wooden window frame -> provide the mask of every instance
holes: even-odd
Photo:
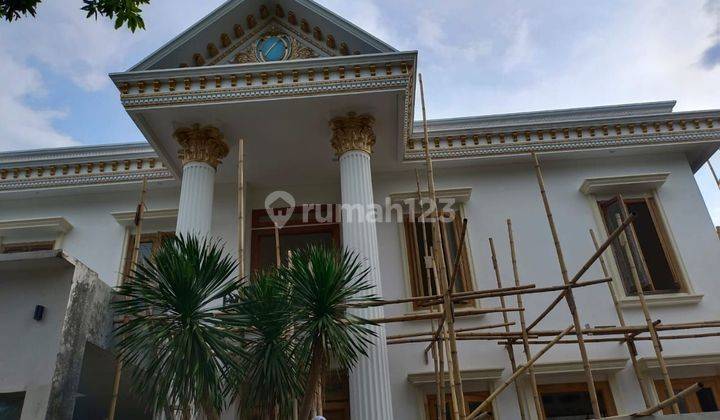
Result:
[[[486,400],[490,393],[487,391],[470,391],[462,393],[466,404],[466,411],[469,407],[469,404],[473,403],[477,403],[479,404]],[[428,419],[433,419],[437,418],[432,414],[435,412],[437,395],[433,393],[425,395],[425,413]],[[449,392],[445,396],[446,406],[450,406],[452,397]],[[491,404],[490,411],[490,419],[494,418]]]
[[[155,252],[159,247],[163,240],[167,239],[169,237],[174,236],[174,232],[164,232],[142,233],[140,237],[140,244],[150,242],[153,244],[152,251]],[[126,279],[129,277],[133,254],[134,249],[135,235],[130,233],[125,253],[125,260],[123,266],[123,275]]]
[[[691,293],[691,289],[684,275],[677,250],[672,241],[668,224],[662,212],[659,202],[654,192],[628,195],[606,195],[593,197],[599,213],[600,225],[607,237],[610,233],[605,218],[605,208],[617,200],[621,202],[623,213],[630,214],[626,204],[631,203],[645,202],[654,227],[660,241],[660,245],[674,280],[678,286],[678,290],[665,290],[655,291],[653,281],[644,256],[637,240],[637,234],[633,223],[632,231],[626,230],[629,234],[627,239],[635,243],[631,248],[633,253],[637,252],[643,265],[642,269],[647,275],[654,290],[644,290],[645,295],[666,295]],[[618,277],[620,289],[626,297],[636,297],[638,293],[630,294],[623,278],[615,250],[609,247],[608,251],[612,256],[610,263]]]
[[[538,385],[538,392],[540,396],[542,405],[542,397],[544,393],[551,394],[589,392],[588,390],[587,383],[581,382],[576,383],[544,384]],[[595,386],[597,394],[602,397],[602,401],[605,405],[600,409],[604,409],[607,417],[613,416],[617,416],[617,410],[612,392],[608,382],[606,381],[596,381]],[[545,412],[545,408],[543,404],[543,412]]]
[[[0,254],[5,254],[26,252],[47,251],[55,249],[55,245],[56,241],[51,240],[49,241],[21,242],[17,242],[9,243],[4,244],[0,243]]]
[[[311,208],[309,212],[309,222],[304,222],[291,219],[278,231],[281,239],[285,235],[289,235],[315,233],[329,233],[332,238],[333,244],[339,248],[342,244],[341,239],[340,224],[338,218],[337,205],[331,204],[321,204],[324,213],[323,218],[329,217],[330,220],[326,222],[318,222],[314,214],[316,207]],[[261,255],[260,254],[260,242],[263,237],[274,237],[275,233],[275,227],[271,220],[267,222],[268,214],[266,209],[253,209],[251,213],[251,245],[250,249],[251,255],[250,262],[251,270],[254,271],[260,268]],[[305,206],[297,206],[293,208],[293,214],[302,214]],[[272,210],[276,213],[287,211],[289,208],[277,208]]]
[[[409,283],[411,293],[413,297],[422,297],[424,288],[420,283],[424,280],[421,272],[422,266],[419,259],[423,257],[418,247],[418,239],[415,235],[419,235],[423,232],[414,230],[410,213],[403,213],[402,234],[405,246],[405,251],[404,262],[407,272]],[[460,269],[464,291],[470,291],[474,290],[472,272],[470,261],[468,238],[466,233],[465,241],[458,245],[463,248],[460,264]],[[462,224],[459,210],[455,210],[455,215],[451,218],[452,227],[451,231],[455,238],[456,243],[459,243],[461,234]],[[447,228],[443,228],[442,237],[444,250],[449,249]],[[447,271],[452,272],[453,261],[448,262],[449,255],[445,255],[445,259]],[[460,307],[471,307],[476,305],[474,300],[457,304]],[[412,306],[413,310],[423,310],[428,308],[426,306],[413,302]],[[416,222],[420,222],[421,214],[414,214]],[[451,217],[451,214],[446,212],[443,217]],[[430,223],[428,220],[424,223]]]
[[[716,403],[720,410],[720,376],[710,376],[706,377],[678,378],[670,379],[675,393],[692,385],[697,382],[701,382],[705,387],[711,389]],[[699,401],[696,394],[691,394],[685,397],[685,401],[690,413],[702,413]],[[668,399],[664,383],[662,379],[658,379],[653,381],[658,396],[659,402]],[[664,414],[672,414],[672,407],[666,407],[663,411]]]

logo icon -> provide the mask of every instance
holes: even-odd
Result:
[[[266,196],[265,202],[264,202],[266,211],[269,217],[278,228],[282,228],[289,220],[292,216],[295,206],[295,199],[291,194],[285,191],[280,190],[278,191],[274,191]]]

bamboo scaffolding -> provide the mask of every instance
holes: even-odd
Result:
[[[522,374],[528,369],[556,343],[562,339],[567,334],[573,330],[574,326],[570,325],[553,339],[550,343],[546,344],[540,351],[517,370],[502,384],[498,387],[474,410],[467,416],[468,420],[474,419],[482,413],[486,411],[488,407],[500,393],[501,393]]]
[[[528,370],[533,401],[538,419],[543,420],[545,415],[540,396],[538,391],[536,378],[534,369],[531,365]],[[507,227],[514,281],[515,285],[519,286],[520,282],[516,251],[511,219],[506,220]],[[528,341],[528,330],[527,332],[524,310],[519,312],[519,316],[524,352],[527,360],[532,360],[532,353]],[[525,309],[521,293],[516,295],[516,304],[518,308]],[[507,347],[512,347],[509,343]]]
[[[424,313],[418,313],[394,316],[390,316],[381,318],[371,319],[369,321],[379,324],[412,321],[428,320],[437,319],[442,319],[447,317],[446,312],[428,312]],[[465,317],[491,313],[514,312],[520,311],[518,308],[503,308],[497,307],[495,308],[469,309],[458,312],[454,314],[454,317]]]
[[[474,327],[460,328],[456,328],[456,333],[468,332],[487,329],[490,329],[508,326],[512,326],[516,324],[515,322],[510,322],[506,323],[500,323],[484,325]],[[432,330],[431,332],[422,332],[414,333],[402,334],[387,336],[387,340],[391,340],[409,338],[430,336],[434,334]],[[425,337],[429,339],[431,337]]]
[[[596,251],[586,262],[583,266],[570,281],[570,285],[579,281],[582,276],[594,263],[620,234],[624,228],[630,224],[634,220],[634,216],[632,216],[627,219],[616,229],[611,234]],[[565,296],[565,291],[563,291],[528,327],[528,331],[532,329],[540,323]]]
[[[436,415],[438,419],[445,416],[444,372],[442,352],[443,350],[437,342],[434,342],[432,348],[433,365],[436,378]],[[420,213],[420,222],[422,227],[423,249],[423,256],[425,264],[425,275],[427,291],[430,293],[432,289],[432,270],[428,262],[432,261],[429,250],[425,225],[425,218],[422,210]],[[420,176],[418,170],[415,170],[416,184],[416,192],[418,201],[418,205],[422,206],[422,196],[420,182]],[[411,212],[413,231],[417,244],[417,224],[415,218],[415,214],[416,206],[412,206]],[[439,312],[441,308],[435,308],[432,304],[429,311],[434,312],[436,309]],[[434,321],[431,321],[431,331],[435,330],[436,326]]]
[[[651,406],[652,402],[647,390],[642,381],[642,373],[637,358],[637,350],[631,334],[627,333],[625,336],[625,343],[630,357],[633,370],[645,404],[648,409]],[[618,321],[623,328],[626,324],[614,286],[612,282],[607,282],[608,289],[611,296]],[[600,254],[599,259],[604,276],[609,277],[609,271],[607,267],[603,256]],[[598,242],[593,229],[589,229],[589,233],[594,246],[597,252],[599,248]]]
[[[596,418],[601,418],[601,414],[598,401],[597,394],[589,360],[586,347],[583,340],[582,327],[576,305],[572,288],[566,290],[564,296],[572,317],[584,370],[594,416]],[[567,270],[562,249],[547,195],[543,177],[537,155],[533,153],[534,166],[543,204],[553,240],[557,258],[564,284],[570,284],[570,279]]]
[[[653,322],[646,302],[642,285],[639,276],[632,251],[630,247],[625,233],[620,235],[620,243],[625,253],[630,269],[633,281],[640,304],[648,329],[649,334],[652,340],[654,350],[657,358],[661,373],[668,397],[672,398],[674,394],[671,381],[664,358],[662,354],[662,347],[657,333],[655,324]],[[621,196],[618,199],[623,216],[627,219],[628,213]],[[680,414],[678,403],[672,403],[672,409],[674,414]],[[636,244],[638,243],[634,235],[634,228],[630,224],[629,231]],[[620,221],[620,215],[616,215],[616,219]]]
[[[702,383],[698,382],[688,387],[674,395],[666,399],[654,406],[645,410],[632,414],[630,415],[633,417],[640,417],[649,416],[671,405],[676,405],[679,400],[692,393],[704,388]]]
[[[440,292],[444,295],[443,304],[443,313],[445,317],[445,329],[448,333],[450,351],[448,355],[448,362],[452,367],[452,388],[455,394],[454,400],[457,406],[457,412],[453,413],[453,419],[465,419],[466,414],[462,383],[457,353],[457,346],[454,328],[454,305],[450,297],[454,283],[454,277],[452,283],[448,282],[441,239],[440,213],[437,205],[432,161],[429,150],[429,141],[422,75],[418,73],[423,121],[424,149],[427,172],[428,191],[433,211],[432,229],[433,227],[433,251],[434,263],[433,268],[441,286]],[[457,256],[461,256],[463,247],[461,246]]]
[[[133,247],[130,265],[131,270],[135,269],[138,263],[140,246],[142,233],[142,224],[144,213],[146,209],[145,200],[147,192],[147,177],[143,177],[140,196],[134,219],[134,226],[135,224]],[[115,368],[111,398],[108,411],[108,420],[114,420],[119,396],[120,384],[122,373],[123,364],[122,360],[118,360]],[[118,286],[124,285],[125,274],[119,278]],[[124,323],[128,321],[127,317],[124,317],[122,321]]]
[[[497,259],[493,238],[488,238],[489,245],[491,253],[491,259],[496,280],[497,287],[502,289],[502,280]],[[522,420],[526,418],[525,408],[523,403],[524,399],[524,394],[519,383],[516,380],[515,387],[520,412]],[[513,374],[517,369],[517,365],[513,347],[509,344],[505,346]],[[505,326],[506,333],[510,333],[509,319],[507,312],[503,312],[502,316]],[[501,295],[498,299],[502,308],[506,308],[505,297]],[[518,303],[518,308],[522,308],[520,300]],[[521,319],[525,319],[521,312]],[[532,368],[530,370],[532,373]]]

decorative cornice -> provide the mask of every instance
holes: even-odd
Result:
[[[86,146],[78,146],[59,148],[27,150],[0,153],[0,169],[14,166],[45,164],[68,164],[93,160],[116,160],[157,158],[155,151],[147,142]]]
[[[720,110],[711,112],[693,113],[704,117],[688,119],[687,114],[682,113],[665,115],[660,122],[656,117],[646,119],[635,117],[629,121],[598,125],[586,122],[578,122],[574,125],[554,128],[519,130],[507,128],[501,131],[473,130],[461,134],[445,135],[430,134],[430,150],[432,158],[443,159],[505,156],[522,154],[622,147],[627,146],[653,145],[713,141],[720,141]],[[408,161],[424,160],[423,141],[421,137],[414,135],[405,146],[404,159]]]
[[[180,145],[181,149],[179,156],[184,165],[191,162],[204,162],[216,169],[221,160],[229,154],[229,148],[221,132],[216,127],[210,126],[200,126],[200,124],[193,124],[192,126],[179,128],[175,131],[173,135]]]
[[[622,175],[607,177],[589,178],[584,180],[579,189],[584,194],[615,193],[613,194],[635,191],[648,191],[657,189],[662,186],[670,175],[670,173],[653,173],[649,174],[644,174]]]
[[[332,131],[331,144],[337,156],[340,156],[349,151],[358,150],[371,154],[373,145],[375,144],[375,135],[373,129],[375,118],[368,114],[358,115],[354,112],[349,112],[346,116],[333,118],[330,122],[330,127]]]
[[[170,180],[174,178],[171,172],[162,168],[155,169],[132,171],[119,171],[116,173],[97,173],[82,175],[52,176],[0,180],[0,192],[8,192],[37,189],[98,185],[119,183],[138,182],[147,177],[148,180]]]
[[[491,368],[470,370],[461,370],[463,381],[472,382],[470,383],[494,382],[500,379],[504,370],[504,367]],[[407,375],[407,382],[416,386],[421,386],[431,384],[435,384],[436,380],[435,372],[422,372],[420,373],[412,373]],[[449,374],[445,371],[446,379],[447,381],[449,378]]]

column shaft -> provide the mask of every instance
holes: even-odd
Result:
[[[201,162],[189,162],[183,168],[181,191],[176,231],[177,234],[186,235],[190,234],[205,237],[209,236],[211,227],[215,169],[207,163]]]
[[[373,328],[378,335],[374,338],[367,357],[361,357],[357,366],[350,374],[350,400],[352,419],[357,420],[393,419],[385,327],[381,325]],[[342,154],[340,160],[342,204],[361,205],[365,211],[369,211],[374,202],[372,187],[370,156],[366,151],[351,150]],[[359,253],[371,270],[367,280],[375,286],[371,292],[379,296],[382,294],[379,267],[379,253],[375,220],[368,221],[365,217],[358,219],[358,212],[350,212],[342,224],[344,246]],[[384,312],[382,307],[373,307],[353,310],[356,315],[366,318],[382,318]]]

